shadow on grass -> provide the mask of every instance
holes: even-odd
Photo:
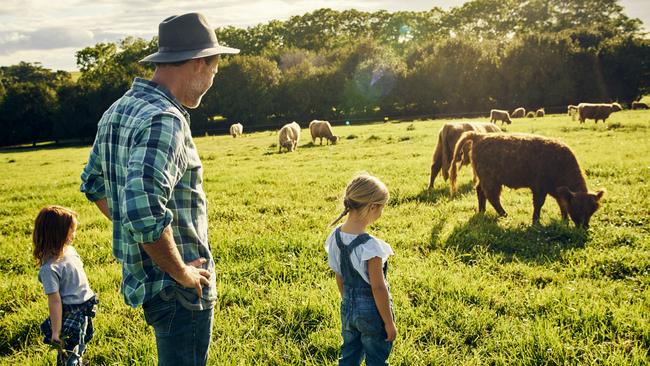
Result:
[[[389,206],[397,206],[405,203],[414,202],[429,204],[434,204],[441,199],[448,198],[450,197],[450,190],[448,186],[443,188],[435,188],[432,190],[425,188],[418,193],[410,195],[404,195],[397,191],[391,192],[391,198],[389,202]],[[462,195],[474,191],[474,184],[470,181],[463,184],[459,185],[456,195]]]
[[[478,254],[485,251],[501,255],[505,261],[521,260],[542,263],[558,260],[564,251],[583,247],[588,237],[588,231],[576,227],[559,219],[553,220],[548,226],[524,224],[514,228],[505,228],[499,225],[499,220],[496,216],[477,213],[462,225],[455,227],[444,243],[440,243],[435,228],[432,232],[431,241],[432,246],[442,246],[455,249],[462,253],[462,260],[469,262],[475,261]]]
[[[12,146],[4,147],[0,147],[0,154],[5,153],[30,152],[34,151],[47,150],[54,150],[66,148],[73,148],[91,146],[92,141],[83,141],[73,140],[71,141],[64,141],[57,143],[53,142],[39,143],[35,146],[29,145]]]

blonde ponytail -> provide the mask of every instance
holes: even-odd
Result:
[[[370,204],[378,204],[383,205],[389,200],[389,192],[385,184],[375,177],[365,172],[356,175],[348,184],[345,191],[345,195],[343,200],[344,210],[329,226],[333,226],[352,210],[360,210],[364,216],[367,212]]]

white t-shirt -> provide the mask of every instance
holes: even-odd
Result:
[[[389,244],[372,236],[368,241],[356,247],[352,252],[350,256],[351,262],[353,267],[369,285],[370,284],[367,267],[367,261],[372,258],[377,257],[382,258],[382,265],[386,262],[389,256],[394,254]],[[325,249],[328,254],[328,263],[330,268],[341,276],[340,263],[340,251],[337,245],[336,240],[335,229],[329,235],[325,243]],[[347,233],[341,231],[340,236],[344,245],[348,245],[359,235]]]

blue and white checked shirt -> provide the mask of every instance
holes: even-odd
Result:
[[[166,88],[151,81],[136,78],[131,88],[104,113],[98,124],[98,131],[87,163],[81,175],[81,191],[93,202],[106,197],[113,224],[113,254],[122,265],[123,279],[121,289],[127,304],[135,308],[164,290],[163,298],[174,296],[186,307],[193,310],[200,310],[212,307],[216,299],[214,264],[208,241],[207,227],[207,203],[202,184],[202,165],[190,132],[188,113]],[[167,225],[172,227],[175,243],[185,263],[201,257],[208,259],[203,267],[212,273],[209,288],[204,287],[202,299],[198,299],[195,289],[184,288],[159,269],[141,247],[141,243],[153,243],[159,238]]]

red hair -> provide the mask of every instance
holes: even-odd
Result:
[[[39,265],[43,265],[49,257],[60,258],[63,253],[63,249],[70,236],[71,229],[76,222],[77,213],[69,209],[60,206],[53,205],[42,208],[36,219],[33,234],[33,242],[34,246],[33,253],[34,257]]]

